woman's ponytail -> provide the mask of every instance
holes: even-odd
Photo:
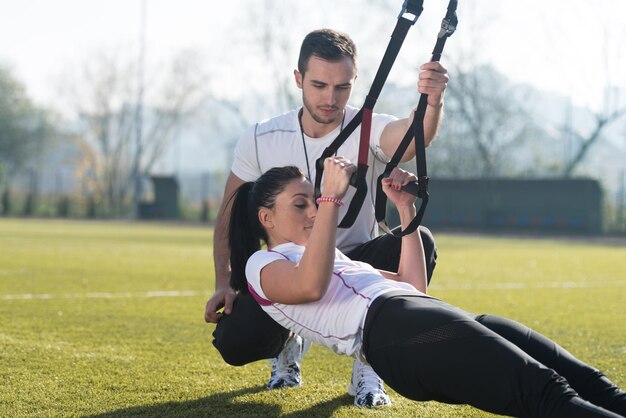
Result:
[[[231,215],[229,223],[229,235],[230,257],[231,273],[230,286],[235,290],[246,293],[247,291],[247,283],[245,275],[245,266],[248,259],[252,254],[260,249],[260,241],[261,237],[258,233],[259,227],[259,222],[257,218],[251,219],[250,201],[249,200],[250,192],[254,186],[254,182],[247,182],[240,186],[235,193],[231,210]]]
[[[248,182],[241,185],[234,194],[229,223],[229,239],[231,274],[230,285],[233,289],[244,293],[248,291],[245,273],[245,268],[248,258],[261,248],[261,241],[268,245],[268,235],[258,219],[258,209],[264,207],[269,209],[274,208],[276,196],[283,191],[287,183],[295,179],[305,178],[302,172],[295,166],[271,168],[254,182]]]

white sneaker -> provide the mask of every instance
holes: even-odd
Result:
[[[301,359],[311,344],[305,341],[298,335],[294,335],[289,338],[280,354],[275,358],[270,360],[272,369],[270,378],[267,385],[267,389],[276,389],[286,387],[297,387],[302,385],[301,368]]]
[[[348,392],[351,396],[355,396],[354,405],[361,407],[365,407],[388,406],[392,404],[383,386],[383,382],[370,366],[362,363],[359,359],[355,358],[352,371],[352,375],[350,384],[348,388]]]

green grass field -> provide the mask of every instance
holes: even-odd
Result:
[[[213,327],[203,322],[204,305],[213,288],[212,231],[207,227],[132,223],[0,219],[0,417],[61,416],[118,417],[124,416],[155,417],[357,417],[476,417],[491,416],[470,407],[411,402],[390,391],[394,406],[380,410],[362,410],[355,407],[346,392],[352,361],[315,346],[303,361],[304,387],[272,391],[263,389],[270,372],[266,361],[237,368],[226,365],[210,343]],[[626,246],[527,238],[519,239],[436,234],[440,257],[430,293],[475,313],[487,312],[512,317],[555,339],[583,360],[600,368],[617,384],[626,388]]]

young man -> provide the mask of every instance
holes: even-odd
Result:
[[[230,198],[236,189],[246,181],[253,181],[274,166],[297,165],[312,181],[315,177],[315,161],[349,121],[357,114],[358,109],[347,105],[357,74],[356,46],[346,34],[327,29],[312,31],[303,39],[298,62],[298,69],[294,71],[295,83],[302,91],[303,107],[256,124],[244,133],[236,146],[234,162],[227,181],[214,235],[214,255],[216,278],[216,291],[206,304],[205,317],[206,322],[217,323],[214,344],[228,364],[239,365],[264,358],[272,358],[272,373],[268,385],[270,389],[301,384],[300,361],[306,347],[299,336],[289,336],[288,331],[273,322],[247,293],[247,289],[232,289],[230,277],[228,242],[228,220],[230,216]],[[391,236],[379,236],[374,214],[375,182],[411,125],[414,111],[406,118],[400,119],[387,115],[374,114],[372,118],[368,175],[368,197],[353,226],[339,231],[336,246],[353,260],[365,261],[379,269],[395,271],[398,267],[401,240]],[[426,146],[435,136],[442,116],[443,98],[448,79],[446,69],[436,61],[422,65],[418,83],[418,91],[429,95],[424,124]],[[379,378],[369,366],[355,360],[349,392],[359,406],[389,405],[390,401]],[[432,275],[436,259],[434,240],[428,229],[421,227],[420,232],[424,243],[428,278]],[[340,148],[339,153],[353,161],[357,160],[360,132],[358,127]],[[402,158],[406,161],[414,157],[416,151],[410,147]],[[354,193],[352,189],[344,200],[349,203]],[[346,205],[340,216],[345,214]]]

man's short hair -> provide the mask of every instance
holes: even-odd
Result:
[[[301,46],[298,62],[298,71],[303,74],[307,71],[309,59],[313,56],[332,62],[336,62],[345,57],[350,58],[356,69],[356,63],[357,53],[355,44],[349,36],[345,33],[330,29],[321,29],[310,32],[304,39]]]

